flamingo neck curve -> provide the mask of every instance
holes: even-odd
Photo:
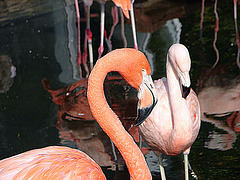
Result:
[[[120,152],[124,159],[127,165],[132,180],[147,180],[152,179],[151,174],[148,167],[144,157],[139,148],[136,144],[133,139],[124,128],[122,124],[116,114],[112,110],[109,106],[106,100],[104,93],[103,86],[104,80],[107,74],[112,71],[115,71],[116,64],[120,62],[122,57],[116,56],[110,58],[109,60],[108,56],[105,56],[99,60],[98,60],[95,66],[90,75],[88,83],[88,99],[91,111],[93,115],[101,127],[114,143]]]
[[[184,134],[188,135],[192,133],[192,128],[190,112],[186,101],[182,96],[182,88],[181,86],[176,68],[175,61],[169,58],[169,55],[167,58],[167,66],[166,64],[167,72],[167,80],[169,89],[169,97],[170,107],[172,114],[173,131],[172,132],[171,137],[170,137],[172,142],[180,142],[183,140],[183,136],[180,136],[180,134]]]

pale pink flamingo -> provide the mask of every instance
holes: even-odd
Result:
[[[142,95],[143,91],[140,86],[139,95],[139,118],[136,119],[136,125],[139,125],[139,131],[144,140],[159,158],[160,163],[159,165],[162,179],[166,179],[161,157],[162,153],[172,156],[177,155],[183,152],[184,155],[185,179],[188,179],[188,156],[191,146],[197,137],[200,126],[200,108],[198,99],[195,93],[190,87],[190,79],[189,74],[191,61],[190,58],[189,53],[186,47],[180,44],[173,44],[168,51],[166,67],[167,73],[167,78],[162,78],[153,82],[157,92],[157,104],[148,118],[144,121],[141,120],[141,113],[147,110],[141,107],[146,101]]]
[[[152,179],[146,162],[143,155],[131,136],[125,130],[116,114],[111,109],[106,101],[103,88],[103,83],[107,74],[112,71],[118,71],[130,85],[138,90],[139,90],[140,86],[143,91],[143,96],[148,97],[150,96],[145,96],[145,92],[150,93],[151,97],[146,101],[150,103],[148,108],[150,113],[155,104],[155,89],[150,75],[151,73],[151,68],[144,54],[134,49],[119,49],[110,52],[105,56],[98,60],[89,77],[88,84],[88,92],[87,92],[90,108],[94,117],[102,128],[114,143],[119,150],[127,165],[132,180],[148,180]],[[50,146],[50,147],[29,151],[0,161],[0,179],[99,179],[106,179],[101,169],[94,161],[81,151],[65,147]]]

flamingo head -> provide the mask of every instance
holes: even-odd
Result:
[[[138,112],[137,117],[135,120],[135,126],[137,126],[139,125],[149,116],[156,104],[157,103],[156,92],[152,79],[147,73],[145,69],[142,70],[143,81],[140,86],[138,96],[139,101],[138,102]]]
[[[175,71],[176,76],[179,78],[179,81],[182,86],[182,97],[185,98],[187,97],[190,92],[190,87],[191,83],[189,73],[191,66],[191,61],[190,56],[188,50],[184,45],[180,44],[174,44],[169,48],[168,55],[168,61],[171,65]]]
[[[114,59],[118,59],[118,62],[114,65],[114,70],[119,72],[128,83],[133,87],[139,91],[138,96],[139,101],[138,104],[139,109],[138,110],[138,116],[136,119],[135,124],[137,125],[142,122],[149,116],[153,109],[156,104],[156,91],[151,76],[151,69],[147,59],[146,58],[144,54],[139,51],[135,49],[125,48],[121,49],[113,51],[117,53],[112,54],[115,55],[119,58],[111,58]]]

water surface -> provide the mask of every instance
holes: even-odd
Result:
[[[79,106],[86,104],[86,88],[83,81],[79,81],[79,70],[77,64],[77,31],[74,1],[33,1],[29,0],[21,1],[10,0],[0,2],[0,87],[0,153],[1,159],[32,149],[53,145],[62,145],[80,149],[86,152],[103,167],[108,179],[128,179],[128,175],[122,159],[117,151],[115,157],[111,142],[98,125],[89,112],[87,106]],[[240,94],[239,59],[239,20],[234,20],[233,1],[196,1],[187,3],[176,1],[142,2],[144,1],[135,1],[135,16],[137,25],[139,49],[145,53],[151,65],[153,72],[153,80],[165,76],[165,66],[167,49],[174,43],[181,43],[188,47],[192,61],[191,77],[193,89],[198,93],[201,106],[202,120],[199,135],[191,150],[189,158],[191,166],[199,179],[240,179],[239,125]],[[122,120],[125,126],[135,138],[136,129],[130,127],[136,115],[136,91],[128,86],[117,74],[112,73],[106,81],[105,90],[108,102]],[[181,155],[174,157],[164,156],[164,165],[168,179],[183,179],[183,157]],[[93,34],[93,41],[94,63],[97,59],[99,42],[99,21],[100,5],[95,1],[92,7],[91,27]],[[159,172],[156,157],[151,151],[145,155],[154,178],[159,180]],[[120,33],[121,24],[117,24],[112,39],[113,50],[124,46]],[[106,33],[110,33],[112,19],[110,11],[114,3],[106,2]],[[84,15],[83,3],[81,1],[81,47],[83,51],[84,32],[86,25]],[[125,20],[125,31],[128,42],[128,47],[133,47],[131,28],[129,20]],[[44,88],[42,82],[44,78],[49,80],[49,91]],[[59,96],[52,98],[50,91],[56,92]],[[84,117],[78,111],[79,107],[86,113]],[[108,52],[106,44],[104,54]],[[65,98],[64,104],[59,98]],[[71,93],[70,97],[65,95]]]

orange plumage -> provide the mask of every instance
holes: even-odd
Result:
[[[51,146],[45,148],[32,150],[6,159],[2,160],[0,164],[0,179],[31,179],[31,178],[40,180],[43,179],[62,179],[68,177],[71,179],[92,179],[90,180],[99,179],[106,179],[100,167],[88,156],[84,153],[78,150],[66,147],[56,146]]]

